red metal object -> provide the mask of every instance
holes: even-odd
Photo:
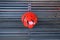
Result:
[[[34,27],[34,26],[37,22],[37,16],[32,12],[27,12],[23,14],[21,18],[22,22],[24,26],[30,29]]]

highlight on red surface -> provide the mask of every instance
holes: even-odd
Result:
[[[26,27],[30,29],[34,27],[35,26],[37,22],[37,18],[36,14],[35,14],[32,12],[27,12],[23,14],[21,18],[22,24],[23,22],[24,27]]]

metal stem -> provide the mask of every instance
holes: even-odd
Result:
[[[29,31],[32,29],[27,29],[29,30],[28,35],[28,37],[29,35],[28,40],[30,40],[31,36],[31,32]]]
[[[29,0],[28,7],[28,11],[31,11],[31,1]]]

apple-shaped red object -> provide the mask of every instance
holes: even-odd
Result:
[[[34,24],[35,26],[37,22],[37,18],[36,14],[35,14],[32,12],[27,12],[23,14],[21,18],[22,24],[23,22],[24,27],[26,27],[30,29],[34,27]]]

